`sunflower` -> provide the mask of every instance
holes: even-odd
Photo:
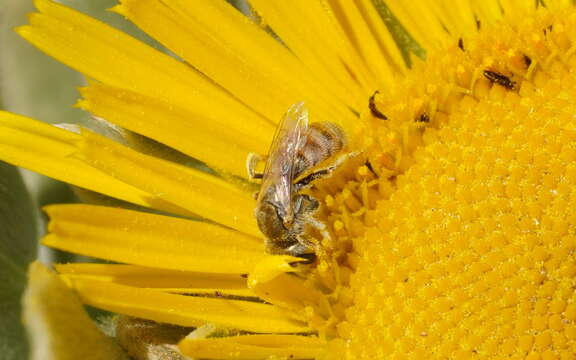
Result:
[[[43,245],[112,262],[57,264],[58,278],[33,266],[27,303],[32,304],[39,285],[62,280],[85,304],[119,314],[114,324],[117,338],[132,357],[153,358],[143,348],[155,342],[168,358],[245,359],[576,359],[576,213],[570,205],[576,198],[576,114],[574,85],[576,12],[571,1],[416,1],[348,0],[288,1],[251,0],[252,13],[247,17],[223,1],[123,0],[113,10],[136,24],[170,51],[163,53],[87,16],[48,0],[35,0],[38,11],[17,32],[35,46],[90,78],[77,106],[115,126],[124,135],[119,142],[85,129],[53,127],[15,114],[0,113],[0,159],[122,201],[123,206],[72,204],[47,207],[50,223]],[[306,102],[311,120],[337,123],[346,134],[348,159],[329,176],[317,180],[307,192],[321,203],[317,218],[328,227],[330,236],[317,237],[316,261],[267,253],[254,217],[256,186],[248,181],[245,166],[249,153],[266,154],[283,112],[298,101]],[[156,150],[138,144],[156,143]],[[206,172],[193,165],[206,164]]]

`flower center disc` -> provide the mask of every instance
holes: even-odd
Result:
[[[351,162],[329,179],[318,183],[315,196],[324,201],[322,218],[337,237],[331,253],[340,270],[334,288],[341,308],[337,328],[340,345],[347,359],[372,359],[521,358],[572,359],[576,351],[575,238],[576,132],[576,89],[574,85],[576,14],[572,9],[556,13],[541,8],[533,16],[482,30],[474,37],[456,39],[446,52],[433,54],[393,91],[376,94],[373,100],[378,113],[366,109],[364,116],[370,125],[364,130],[366,157]]]

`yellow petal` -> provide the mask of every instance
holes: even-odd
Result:
[[[267,255],[261,259],[258,263],[254,264],[254,268],[250,275],[249,283],[251,287],[255,286],[260,283],[265,283],[270,281],[282,274],[294,272],[295,268],[291,264],[305,261],[301,258],[285,255]]]
[[[477,16],[480,23],[484,25],[493,24],[502,17],[501,8],[500,2],[496,0],[487,0],[480,2],[472,2],[472,6],[474,10],[474,14]]]
[[[326,300],[326,296],[316,289],[306,284],[304,280],[288,274],[281,274],[274,279],[268,282],[256,282],[249,278],[250,285],[250,289],[261,298],[264,300],[286,308],[299,311],[303,311],[305,307],[311,307],[320,311],[322,315],[326,316],[329,306]]]
[[[23,167],[65,182],[139,205],[155,207],[162,210],[180,212],[174,206],[154,197],[146,192],[118,180],[99,170],[94,168],[71,156],[76,150],[75,144],[80,140],[80,135],[22,116],[0,111],[0,159],[14,165]]]
[[[404,66],[401,61],[395,64],[390,57],[387,58],[381,47],[373,32],[364,16],[367,16],[366,12],[362,13],[361,5],[354,1],[342,0],[329,0],[328,2],[337,19],[341,23],[346,34],[357,50],[368,67],[375,77],[379,88],[393,85],[395,73]],[[401,55],[396,50],[396,60],[401,60],[397,55]],[[387,29],[381,28],[381,31],[387,32]]]
[[[224,327],[260,333],[297,333],[310,331],[305,324],[290,319],[277,308],[271,305],[253,302],[234,300],[228,300],[169,294],[153,290],[132,287],[88,279],[77,279],[72,281],[72,285],[78,292],[84,303],[113,312],[119,313],[151,320],[184,326],[190,326],[197,327],[208,322]]]
[[[363,17],[366,24],[370,30],[374,40],[378,45],[382,52],[382,54],[386,59],[386,61],[395,74],[395,78],[406,72],[407,68],[400,49],[394,39],[383,20],[381,14],[379,13],[374,0],[362,0],[357,3],[358,8]],[[381,82],[385,84],[389,81],[395,80],[391,78],[386,80],[381,80]]]
[[[222,1],[191,1],[172,0],[168,1],[148,0],[124,0],[121,5],[114,8],[193,66],[227,89],[236,97],[266,117],[275,121],[279,120],[283,112],[292,104],[303,100],[307,102],[318,119],[323,120],[346,117],[350,118],[352,114],[332,93],[337,90],[348,99],[352,93],[350,88],[321,86],[316,89],[311,85],[315,82],[311,75],[297,60],[292,53],[255,25],[248,22],[244,16],[234,8]],[[292,75],[298,73],[298,78]]]
[[[252,235],[260,236],[253,214],[255,202],[249,192],[242,191],[222,179],[203,172],[150,156],[144,155],[93,133],[85,131],[79,155],[92,165],[124,182],[139,188],[158,197],[211,220]]]
[[[471,1],[456,1],[444,0],[439,3],[436,15],[442,20],[443,24],[447,24],[447,28],[453,37],[460,36],[466,34],[470,34],[477,31],[477,18],[472,10]]]
[[[257,11],[287,45],[290,49],[317,78],[316,81],[327,85],[329,91],[337,92],[340,99],[350,99],[346,102],[354,107],[358,105],[359,98],[354,97],[370,93],[376,86],[377,80],[359,57],[352,45],[344,34],[334,15],[327,6],[318,1],[301,0],[297,1],[276,1],[256,0],[251,2]]]
[[[36,0],[35,4],[40,12],[30,15],[30,25],[19,27],[16,31],[31,43],[56,59],[97,80],[116,87],[123,88],[165,101],[202,114],[221,127],[228,127],[231,133],[267,142],[272,135],[274,128],[268,121],[230,96],[227,92],[187,65],[107,25],[71,9],[48,0]]]
[[[248,286],[251,291],[263,300],[293,311],[293,316],[298,319],[310,323],[315,322],[321,324],[330,316],[330,306],[325,295],[316,288],[313,284],[308,282],[304,279],[293,274],[299,270],[295,263],[303,261],[301,258],[296,258],[289,256],[270,255],[264,258],[254,266],[253,271],[249,273],[248,282]]]
[[[434,3],[428,0],[416,0],[407,2],[402,0],[389,0],[385,2],[390,8],[392,12],[398,19],[401,24],[405,27],[408,32],[423,48],[430,50],[438,47],[453,39],[446,30],[445,26],[439,21],[434,10]]]
[[[540,6],[538,2],[525,1],[521,0],[510,0],[506,1],[502,1],[500,2],[503,14],[528,14],[528,13],[532,14],[537,7]]]
[[[186,338],[179,343],[179,347],[183,354],[194,358],[215,359],[268,359],[273,356],[292,359],[313,359],[320,355],[323,349],[324,343],[317,338],[309,336],[287,335],[246,335],[233,337],[204,339],[190,339]]]
[[[92,83],[91,85],[80,90],[85,100],[79,101],[78,106],[112,123],[160,142],[206,163],[215,169],[222,170],[239,176],[246,177],[245,163],[249,152],[266,153],[270,141],[260,141],[253,138],[241,136],[199,114],[163,101],[100,83]]]
[[[168,270],[131,265],[110,264],[74,263],[72,264],[59,264],[55,265],[57,271],[68,281],[80,278],[111,282],[123,285],[153,289],[174,293],[203,294],[217,296],[231,295],[235,296],[256,297],[253,293],[246,288],[246,279],[239,274],[204,273],[185,271]]]
[[[265,257],[262,242],[232,230],[208,223],[181,219],[121,209],[88,205],[56,205],[47,207],[46,211],[51,219],[49,226],[50,233],[42,240],[45,245],[80,254],[115,261],[163,269],[218,273],[246,273],[252,270],[254,263]]]
[[[31,359],[36,360],[73,360],[78,359],[97,360],[129,359],[114,340],[104,335],[91,320],[85,312],[82,305],[77,297],[59,278],[40,263],[32,263],[29,269],[29,281],[23,300],[23,317],[30,335],[32,352]]]

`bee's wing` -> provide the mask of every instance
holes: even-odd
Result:
[[[292,182],[294,174],[294,166],[297,154],[305,142],[305,136],[308,125],[308,110],[302,101],[291,106],[286,113],[278,127],[269,152],[258,200],[260,202],[270,188],[274,189],[271,199],[282,208],[286,210],[286,214],[291,217],[293,213],[291,197]]]

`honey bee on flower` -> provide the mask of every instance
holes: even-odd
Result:
[[[306,234],[306,226],[311,226],[320,232],[324,238],[331,238],[325,224],[313,217],[319,206],[318,200],[308,194],[302,194],[301,190],[311,186],[314,180],[329,175],[348,156],[344,155],[328,166],[319,169],[315,166],[331,158],[343,149],[346,143],[343,131],[335,123],[323,122],[308,124],[308,111],[304,103],[300,102],[292,106],[286,113],[278,128],[267,156],[266,166],[263,174],[255,173],[254,169],[260,157],[256,155],[248,156],[247,167],[249,177],[253,179],[262,179],[261,189],[258,194],[255,214],[259,228],[266,237],[267,250],[273,254],[287,254],[295,256],[309,256],[314,253],[315,242]]]

